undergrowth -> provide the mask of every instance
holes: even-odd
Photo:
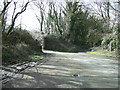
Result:
[[[44,42],[45,44],[44,49],[57,51],[66,52],[75,52],[84,51],[85,49],[83,51],[83,48],[73,44],[65,40],[61,37],[60,37],[53,35],[49,35],[44,38]]]

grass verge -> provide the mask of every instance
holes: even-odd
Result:
[[[93,51],[89,51],[85,53],[96,55],[101,55],[111,57],[116,57],[116,54],[112,52],[113,53],[107,52],[103,52]]]

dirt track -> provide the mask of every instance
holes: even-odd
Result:
[[[41,65],[27,69],[21,73],[21,77],[14,79],[7,83],[4,87],[19,88],[117,88],[118,86],[118,61],[111,58],[99,56],[91,55],[84,53],[68,53],[58,52],[48,51],[44,51],[46,54],[45,60],[47,60],[47,62]]]

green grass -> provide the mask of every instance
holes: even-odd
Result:
[[[99,55],[99,53],[97,52],[86,52],[89,54]]]
[[[106,52],[108,53],[102,52],[96,52],[98,51],[94,52],[90,51],[92,52],[87,52],[88,54],[99,55],[107,56],[112,57],[116,57],[115,53],[110,53]]]
[[[43,59],[44,58],[38,55],[30,55],[29,58],[33,61],[39,61]]]

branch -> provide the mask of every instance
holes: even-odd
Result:
[[[15,24],[16,18],[25,11],[29,3],[29,1],[24,5],[26,6],[23,6],[20,12],[16,13],[16,14],[12,19],[12,23],[8,31],[7,35],[9,35],[13,28]]]
[[[12,1],[12,0],[8,2],[4,2],[4,7],[2,11],[0,12],[3,13],[4,13],[9,5]]]
[[[119,13],[120,13],[120,11],[116,9],[110,4],[109,4],[111,8]]]
[[[16,6],[17,2],[14,2],[14,9],[12,17],[12,21],[13,20],[16,9]]]
[[[97,8],[99,9],[99,13],[100,12],[102,17],[105,22],[106,22],[106,18],[105,20],[106,14],[104,17],[105,12],[103,12],[102,7],[102,3],[100,1],[99,3],[97,2],[94,3],[97,4]]]

